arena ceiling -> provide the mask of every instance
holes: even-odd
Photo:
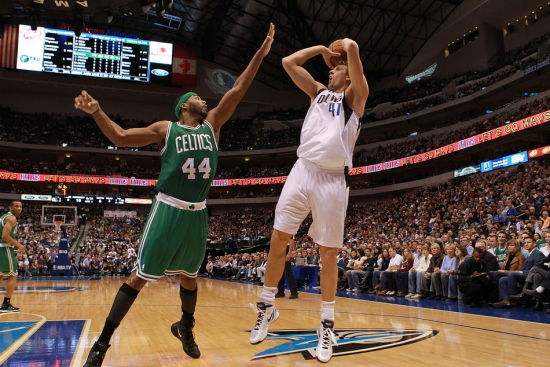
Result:
[[[236,71],[242,70],[263,39],[270,21],[276,24],[276,41],[259,77],[263,82],[278,88],[288,87],[289,81],[280,68],[280,59],[298,49],[317,44],[328,44],[333,40],[347,36],[357,41],[370,79],[400,73],[451,13],[464,0],[196,0],[174,0],[171,7],[161,19],[153,8],[146,14],[141,7],[148,2],[169,4],[171,0],[11,0],[11,9],[0,9],[0,13],[9,15],[12,22],[33,16],[40,23],[61,19],[89,25],[103,26],[110,20],[109,27],[140,32],[143,37],[154,36],[196,48],[201,58],[227,67]],[[320,59],[312,62],[310,69],[315,76],[321,79],[326,78],[326,69]],[[8,1],[1,1],[9,7]]]

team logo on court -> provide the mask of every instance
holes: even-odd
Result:
[[[434,330],[410,330],[374,329],[335,329],[334,331],[337,338],[337,344],[333,349],[333,356],[340,356],[373,351],[377,350],[390,348],[417,342],[431,337],[437,335],[438,331]],[[267,337],[267,340],[273,340],[278,339],[290,341],[268,349],[256,354],[252,359],[258,359],[294,353],[302,353],[303,359],[315,359],[315,349],[318,343],[318,338],[316,330],[280,330],[270,332]]]

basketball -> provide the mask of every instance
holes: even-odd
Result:
[[[341,57],[331,57],[330,60],[330,64],[327,65],[331,68],[331,69],[338,65],[346,62],[347,60],[347,56],[343,49],[343,46],[342,39],[339,39],[334,41],[329,45],[329,49],[334,52],[340,53]]]

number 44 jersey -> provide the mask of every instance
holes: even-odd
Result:
[[[160,192],[178,199],[190,202],[201,202],[205,200],[216,172],[218,161],[218,149],[213,128],[209,122],[205,120],[195,128],[183,125],[178,122],[170,122],[168,128],[163,149],[161,151],[161,170],[156,189]]]

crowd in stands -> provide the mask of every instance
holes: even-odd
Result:
[[[301,124],[286,126],[278,130],[266,130],[262,129],[257,117],[250,119],[241,119],[233,120],[229,123],[225,125],[220,134],[220,149],[230,151],[244,151],[258,149],[272,149],[297,145],[299,141]],[[304,120],[305,112],[298,118]]]
[[[145,158],[138,161],[134,165],[134,161],[130,162],[123,159],[117,160],[113,157],[97,160],[74,158],[63,158],[58,160],[42,158],[38,154],[37,156],[10,158],[4,157],[0,158],[0,170],[4,170],[12,172],[37,173],[63,175],[74,174],[117,176],[147,178],[156,178],[160,171],[160,158],[149,159]],[[104,164],[107,159],[110,164]]]
[[[353,203],[348,209],[344,246],[339,257],[339,289],[351,292],[370,292],[382,296],[401,296],[413,299],[421,298],[460,299],[467,304],[477,305],[491,303],[496,307],[511,307],[533,297],[537,309],[542,307],[549,291],[550,264],[550,167],[545,160],[535,161],[509,169],[459,178],[438,186],[426,187],[386,197]],[[223,242],[232,244],[224,249],[234,253],[208,257],[205,272],[216,277],[261,282],[265,269],[266,251],[234,254],[239,249],[267,243],[271,230],[273,207],[259,208],[237,208],[213,214],[210,221],[209,247],[214,248]],[[144,216],[143,211],[134,218],[108,219],[99,216],[88,222],[89,228],[85,239],[72,255],[73,264],[80,274],[128,274],[135,262],[137,246]],[[48,230],[32,229],[31,221],[22,216],[22,222],[28,223],[24,242],[27,246],[30,273],[45,275],[55,257],[57,240]],[[296,248],[289,253],[289,259],[293,264],[319,266],[318,249],[306,235],[306,228],[312,221],[308,218],[296,236]],[[309,284],[308,273],[299,282]]]
[[[19,225],[19,239],[25,246],[26,254],[17,253],[19,272],[22,276],[28,277],[50,275],[58,253],[58,247],[61,236],[61,230],[57,230],[52,226],[41,226],[39,223],[32,220],[28,220]],[[73,226],[64,227],[65,234],[71,242],[77,238],[78,228]]]
[[[44,113],[21,113],[6,107],[0,107],[0,126],[2,126],[0,133],[0,141],[62,146],[64,144],[68,146],[93,147],[112,147],[112,143],[100,132],[92,118],[85,115],[75,115]],[[146,126],[148,122],[126,119],[114,114],[112,118],[125,127],[133,127]],[[159,150],[158,146],[151,145],[140,149],[145,150]]]
[[[367,102],[369,106],[373,107],[380,103],[390,101],[394,104],[402,104],[388,112],[371,116],[371,119],[380,120],[411,114],[449,101],[467,96],[477,92],[510,76],[519,70],[524,70],[541,60],[537,57],[527,58],[537,52],[540,46],[550,39],[550,34],[546,34],[519,48],[509,51],[499,58],[497,63],[486,69],[470,71],[446,78],[432,78],[419,81],[403,87],[389,89],[378,92]]]
[[[234,247],[254,244],[263,241],[268,237],[273,220],[272,208],[251,208],[247,207],[240,210],[215,215],[211,216],[209,227],[208,242],[212,247],[216,247],[220,245],[230,246]]]
[[[458,85],[462,85],[470,81],[478,80],[490,75],[507,65],[512,65],[525,58],[537,52],[541,44],[548,40],[550,33],[531,41],[525,45],[507,52],[500,58],[496,64],[486,69],[469,71],[459,74],[444,78],[433,77],[402,86],[378,91],[368,100],[367,106],[373,107],[384,102],[391,101],[394,103],[399,103],[419,99],[440,92],[453,81]]]
[[[207,257],[205,270],[208,275],[214,277],[218,277],[235,280],[240,280],[258,283],[263,283],[267,260],[267,251],[262,251],[251,254],[247,253],[239,254],[228,254],[217,256],[212,256],[210,255]]]
[[[546,97],[529,102],[514,110],[495,114],[488,118],[482,119],[474,125],[425,137],[421,136],[415,137],[411,137],[407,140],[391,144],[385,144],[371,150],[361,150],[356,152],[354,165],[358,166],[382,162],[413,155],[429,151],[475,135],[518,120],[546,110],[550,108],[550,97]]]
[[[81,224],[87,226],[84,239],[71,250],[71,260],[75,274],[84,276],[107,275],[128,275],[135,265],[139,240],[146,215],[145,211],[137,209],[135,216],[116,218],[107,218],[96,212],[89,220]],[[241,246],[250,246],[257,243],[266,243],[272,220],[272,209],[245,209],[212,215],[209,228],[208,241],[209,247],[233,250]],[[26,248],[26,256],[18,254],[20,275],[28,277],[51,274],[58,252],[58,245],[62,233],[51,226],[40,226],[40,214],[39,207],[25,205],[20,222],[19,238]],[[77,240],[79,228],[75,226],[66,226],[65,231],[71,245]]]
[[[385,144],[371,149],[357,150],[354,159],[354,165],[359,166],[387,161],[417,154],[431,150],[492,129],[528,116],[550,109],[550,96],[527,101],[515,109],[493,114],[489,117],[482,119],[470,126],[427,136],[414,136],[402,141],[391,144]],[[33,158],[0,158],[0,169],[16,172],[24,172],[58,174],[112,175],[145,178],[156,178],[160,170],[159,159],[127,161],[123,159],[118,160],[110,159],[110,164],[104,164],[104,161],[95,161],[66,158],[62,160],[55,161],[51,159],[39,159]],[[266,177],[287,175],[290,171],[293,161],[287,163],[270,166],[241,164],[232,166],[224,165],[222,160],[216,175],[216,179],[231,178]],[[239,191],[236,195],[247,196],[245,191]]]
[[[129,274],[134,267],[137,257],[136,253],[140,236],[144,221],[142,217],[137,216],[135,217],[111,218],[98,217],[88,221],[89,228],[84,239],[74,253],[73,258],[73,263],[77,271],[81,275],[90,275],[101,274],[112,275]]]
[[[348,209],[345,243],[338,260],[339,270],[339,289],[351,292],[368,292],[383,296],[399,296],[413,299],[432,298],[455,300],[459,298],[466,304],[477,305],[491,303],[496,307],[509,307],[531,297],[536,300],[536,307],[542,307],[542,300],[548,300],[550,276],[550,174],[550,166],[535,161],[517,168],[459,179],[437,187],[429,187],[402,194],[395,197],[356,203]],[[208,272],[213,276],[243,279],[261,282],[263,271],[262,252],[246,255],[226,255],[209,259]],[[290,253],[291,261],[296,262],[304,248],[315,250],[312,244],[301,235],[297,238],[297,250]]]

